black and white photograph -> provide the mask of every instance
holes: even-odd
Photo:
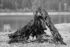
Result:
[[[0,0],[0,47],[70,47],[70,0]]]

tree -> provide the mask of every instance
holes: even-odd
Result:
[[[5,8],[10,9],[20,9],[21,8],[22,9],[27,8],[31,8],[32,6],[31,0],[1,0],[2,2],[1,3],[3,4],[2,8],[5,9]]]
[[[2,4],[3,4],[2,8],[5,9],[5,8],[10,9],[15,9],[15,7],[12,3],[12,0],[2,0]]]
[[[23,0],[21,6],[23,8],[32,8],[32,5],[31,0]]]

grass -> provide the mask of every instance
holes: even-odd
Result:
[[[68,45],[64,46],[66,45],[62,45],[60,44],[56,45],[53,43],[43,42],[45,43],[26,43],[28,44],[17,43],[9,44],[7,43],[9,39],[6,32],[1,32],[0,34],[3,33],[3,35],[0,35],[0,47],[70,47],[70,28],[69,30],[70,26],[67,25],[70,25],[70,24],[56,24],[55,27],[56,27],[63,38],[65,43]],[[5,34],[4,35],[4,33],[5,33]]]

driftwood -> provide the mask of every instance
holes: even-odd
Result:
[[[36,36],[37,39],[40,40],[42,39],[42,35],[47,33],[44,32],[44,30],[48,30],[46,28],[47,25],[48,27],[49,28],[51,33],[53,37],[53,41],[56,43],[60,42],[62,44],[66,45],[66,44],[63,40],[63,39],[56,28],[55,27],[51,20],[50,16],[48,14],[45,10],[46,9],[43,9],[39,7],[39,9],[38,7],[36,11],[35,12],[34,19],[29,22],[28,23],[28,24],[23,27],[15,32],[14,34],[10,34],[9,37],[11,40],[10,42],[9,40],[9,43],[16,42],[14,41],[18,42],[23,41],[27,41],[28,40],[30,35],[33,37]]]

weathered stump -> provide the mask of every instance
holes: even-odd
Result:
[[[60,42],[62,44],[66,45],[66,44],[63,40],[63,39],[58,31],[55,27],[51,20],[50,16],[48,14],[45,10],[46,9],[38,8],[35,13],[34,18],[33,20],[32,20],[26,25],[20,29],[16,31],[13,35],[9,35],[9,38],[11,38],[11,40],[22,41],[27,41],[29,38],[29,36],[33,36],[32,37],[36,36],[37,40],[37,41],[42,42],[43,38],[42,40],[42,35],[47,33],[44,32],[44,30],[48,30],[46,28],[47,25],[48,27],[49,28],[51,33],[53,37],[53,41],[56,43]],[[13,42],[15,41],[11,41],[9,42]]]

